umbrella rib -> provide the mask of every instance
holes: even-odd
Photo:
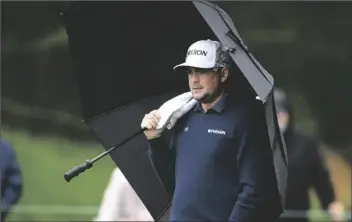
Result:
[[[253,59],[250,53],[247,48],[242,44],[243,42],[233,33],[231,29],[217,8],[217,7],[210,5],[203,1],[200,2],[214,9],[219,15],[222,20],[225,24],[229,30],[226,34],[228,36],[243,49],[250,59],[259,70],[261,74],[265,77],[266,80],[270,83],[269,79],[266,76],[262,71],[255,61]]]
[[[262,71],[256,62],[255,62],[250,54],[250,52],[242,45],[240,40],[238,38],[234,33],[231,33],[231,29],[230,31],[226,33],[226,35],[233,39],[236,43],[240,45],[240,46],[245,52],[248,56],[252,62],[257,68],[267,81],[270,82],[268,78],[266,76]]]
[[[167,205],[162,211],[159,216],[154,220],[157,221],[164,215],[171,205],[172,203],[172,201],[170,201]]]
[[[129,106],[134,105],[143,101],[159,95],[158,93],[157,95],[153,95],[136,101],[134,102],[132,102],[123,106],[110,110],[100,114],[94,116],[83,120],[82,122],[86,123],[104,115],[108,114],[121,109],[125,108]]]

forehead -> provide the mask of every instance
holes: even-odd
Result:
[[[189,73],[195,72],[198,73],[215,73],[215,71],[211,68],[205,68],[189,67],[185,67],[185,70]]]

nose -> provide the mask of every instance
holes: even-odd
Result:
[[[189,76],[190,79],[192,83],[197,82],[199,82],[199,74],[192,72],[194,73],[190,73]]]

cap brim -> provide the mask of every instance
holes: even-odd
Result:
[[[194,64],[185,62],[185,63],[180,64],[175,66],[173,69],[175,70],[180,67],[190,67],[201,68],[205,68],[205,69],[209,68],[213,68],[215,66],[213,65],[209,66],[209,65],[207,66],[203,65],[203,66],[198,64]]]

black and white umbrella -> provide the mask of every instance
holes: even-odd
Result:
[[[286,186],[287,166],[286,149],[278,127],[272,93],[274,82],[273,78],[256,60],[249,52],[230,17],[220,7],[205,1],[187,1],[183,2],[165,1],[144,1],[108,2],[73,2],[67,11],[63,13],[66,26],[71,56],[80,94],[81,103],[85,122],[104,147],[106,151],[99,156],[82,164],[66,174],[64,178],[68,181],[88,168],[92,167],[93,163],[108,154],[120,169],[156,221],[165,219],[172,199],[164,190],[153,169],[147,153],[147,142],[140,128],[141,121],[145,114],[154,109],[158,108],[162,103],[176,95],[188,91],[187,76],[174,72],[172,68],[177,64],[183,61],[189,45],[199,40],[206,39],[217,40],[229,48],[230,55],[243,75],[243,84],[248,86],[253,95],[259,97],[266,108],[268,131],[270,136],[280,192],[283,198]]]

